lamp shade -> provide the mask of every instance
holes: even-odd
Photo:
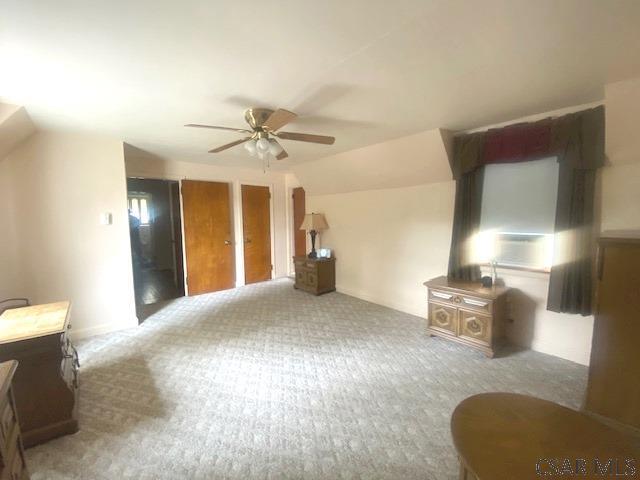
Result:
[[[317,213],[312,213],[310,214],[306,214],[303,222],[300,229],[309,231],[314,230],[316,231],[328,229],[329,227],[323,214]]]

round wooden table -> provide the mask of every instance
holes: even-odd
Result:
[[[461,462],[460,478],[466,480],[520,480],[546,478],[640,478],[640,438],[605,425],[586,414],[559,405],[555,403],[524,395],[505,393],[488,393],[469,397],[459,404],[452,415],[451,426],[453,441]]]

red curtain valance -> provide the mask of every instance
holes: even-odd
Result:
[[[542,122],[527,124],[519,124],[499,129],[489,130],[487,134],[480,164],[514,163],[549,156],[551,135],[550,126],[550,121],[546,120]]]
[[[559,161],[566,162],[573,168],[592,170],[604,165],[604,107],[600,107],[555,118],[550,118],[532,123],[523,123],[477,133],[461,135],[454,138],[454,153],[451,166],[455,179],[484,165],[500,163],[509,163],[533,160],[557,155]]]

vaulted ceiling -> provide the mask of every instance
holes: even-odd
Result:
[[[259,166],[240,146],[219,155],[206,154],[207,149],[239,138],[235,133],[183,128],[185,122],[245,127],[241,112],[249,106],[283,107],[299,114],[300,118],[285,129],[337,136],[333,147],[282,141],[291,156],[279,164],[285,170],[296,164],[433,128],[466,129],[603,98],[603,84],[640,74],[640,3],[636,0],[486,0],[482,2],[454,0],[281,0],[266,2],[234,0],[182,1],[132,0],[89,1],[1,0],[0,31],[0,101],[24,106],[38,127],[93,131],[113,136],[156,156],[224,165]]]

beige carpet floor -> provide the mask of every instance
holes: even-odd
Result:
[[[137,328],[80,341],[80,432],[26,451],[33,480],[222,479],[456,479],[458,466],[449,431],[450,414],[458,402],[470,395],[486,391],[508,391],[534,395],[578,408],[586,385],[586,367],[532,351],[519,351],[491,360],[471,349],[424,335],[424,320],[338,293],[316,297],[294,290],[288,278],[213,294],[179,299],[166,305]]]

